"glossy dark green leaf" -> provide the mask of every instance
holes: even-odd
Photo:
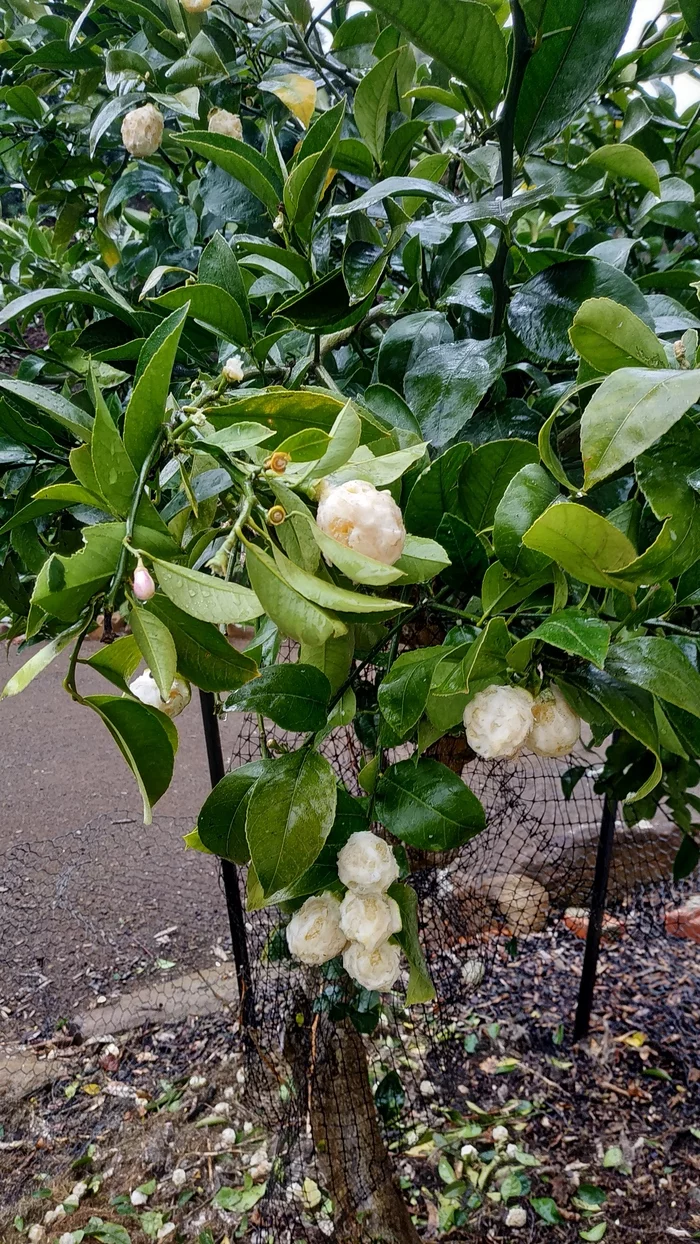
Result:
[[[257,664],[244,654],[237,651],[213,624],[193,618],[179,609],[163,595],[157,594],[146,606],[168,627],[176,647],[179,673],[203,690],[215,692],[233,690],[257,675]]]
[[[319,731],[326,725],[328,703],[331,695],[331,686],[324,673],[310,665],[300,664],[279,664],[263,668],[258,676],[230,696],[225,705],[228,711],[260,713],[286,730],[297,732]]]
[[[645,636],[614,644],[611,648],[605,663],[605,671],[617,678],[644,689],[693,715],[700,717],[700,675],[682,651],[668,639],[651,636]]]
[[[477,448],[467,460],[460,476],[459,487],[460,512],[476,532],[493,524],[497,508],[510,482],[523,467],[536,463],[539,456],[536,447],[529,442],[513,439],[488,443]]]
[[[99,695],[87,697],[84,702],[96,711],[108,729],[135,777],[142,797],[145,823],[150,824],[152,816],[152,807],[168,789],[172,776],[177,745],[177,731],[166,715],[131,698]]]
[[[225,775],[213,789],[201,808],[197,823],[197,828],[201,841],[207,849],[221,858],[230,860],[242,867],[249,863],[250,855],[245,830],[246,814],[250,793],[258,778],[263,776],[270,763],[263,758],[242,765]]]
[[[452,343],[454,338],[453,331],[445,314],[435,311],[425,311],[408,315],[391,324],[382,338],[377,355],[377,377],[380,383],[390,387],[398,393],[403,393],[405,374],[424,352],[433,346]]]
[[[502,337],[485,341],[468,340],[433,347],[421,355],[406,374],[404,387],[407,400],[418,420],[423,438],[438,448],[444,447],[463,430],[482,399],[500,375],[506,360],[505,342]]]
[[[282,900],[318,857],[335,819],[337,791],[336,780],[329,762],[315,751],[304,749],[275,759],[251,791],[246,818],[246,834],[254,868],[266,902]]]
[[[608,520],[594,511],[576,503],[568,501],[551,505],[522,537],[527,548],[536,550],[555,561],[568,573],[580,581],[595,586],[624,586],[625,569],[635,560],[636,550],[626,536]],[[610,576],[616,571],[621,573],[617,581]]]
[[[166,625],[154,614],[141,607],[134,607],[129,614],[129,622],[140,651],[156,682],[162,699],[167,702],[177,671],[177,656],[175,644]]]
[[[231,137],[207,131],[192,131],[172,136],[175,140],[181,142],[198,154],[211,161],[241,183],[265,205],[272,215],[276,215],[282,198],[283,188],[278,172],[254,147]]]
[[[139,470],[151,450],[165,416],[165,408],[170,386],[171,373],[187,313],[186,305],[165,319],[146,341],[139,356],[133,387],[124,418],[124,445],[135,469]]]
[[[700,864],[700,846],[691,835],[686,833],[683,838],[674,860],[673,875],[674,882],[679,882],[692,875]]]
[[[577,312],[569,334],[576,352],[598,372],[606,374],[624,367],[668,368],[668,360],[662,344],[650,328],[626,307],[607,298],[595,298],[586,301]]]
[[[582,258],[567,262],[555,263],[526,282],[512,300],[508,315],[510,327],[533,358],[562,363],[571,361],[574,356],[568,333],[574,317],[588,299],[605,298],[624,305],[651,328],[653,324],[644,297],[634,282],[617,268],[599,259]]]
[[[124,534],[124,524],[106,523],[84,528],[84,549],[67,557],[55,553],[46,563],[37,578],[32,599],[34,603],[46,612],[67,622],[76,620],[87,603],[99,590],[105,586],[116,569]]]
[[[413,728],[423,714],[435,667],[446,651],[442,647],[422,648],[404,653],[396,660],[380,684],[378,695],[378,703],[383,716],[397,736],[403,737]]]
[[[54,423],[81,441],[90,441],[92,420],[83,410],[61,394],[46,387],[0,375],[0,388],[30,404],[39,412],[39,419],[45,416],[50,424]]]
[[[372,300],[372,295],[358,303],[351,303],[350,295],[341,269],[337,269],[309,288],[287,300],[278,308],[279,314],[284,315],[299,327],[311,332],[336,331],[353,326],[364,317]]]
[[[528,639],[539,639],[571,654],[582,658],[603,669],[610,642],[610,627],[603,620],[592,615],[585,615],[575,608],[570,608],[553,614],[529,633]]]
[[[406,760],[390,766],[381,777],[377,786],[375,805],[377,816],[391,833],[409,846],[420,850],[445,851],[461,846],[485,827],[485,814],[481,803],[456,773],[435,760],[423,758],[417,762]]]
[[[395,938],[402,949],[409,964],[409,980],[406,995],[406,1006],[431,1002],[436,996],[435,988],[431,979],[420,939],[418,911],[418,899],[415,890],[408,884],[394,883],[389,889],[388,893],[398,905],[401,914],[402,926]]]
[[[459,501],[457,487],[462,468],[472,452],[471,446],[461,442],[438,457],[413,485],[405,510],[405,522],[408,530],[418,536],[431,537],[435,536],[443,516],[458,509]]]
[[[620,0],[612,5],[606,0],[545,0],[538,25],[540,33],[537,48],[527,67],[516,113],[515,140],[520,153],[537,149],[561,131],[591,96],[606,76],[622,43],[635,0]]]
[[[539,515],[543,513],[559,494],[558,486],[547,472],[536,462],[532,462],[520,469],[508,484],[495,512],[493,524],[493,543],[495,553],[504,566],[514,574],[526,578],[540,573],[551,561],[546,555],[527,548],[522,542],[522,537]]]
[[[218,230],[210,240],[201,255],[198,271],[198,282],[218,286],[227,292],[240,309],[246,325],[247,335],[240,340],[246,341],[252,330],[252,320],[245,283],[236,258],[230,245],[226,241]]]
[[[472,527],[457,515],[448,513],[441,518],[437,531],[438,541],[444,548],[450,560],[451,565],[440,573],[445,583],[466,595],[479,595],[482,579],[488,565],[488,558],[484,545]]]
[[[366,808],[362,802],[349,794],[341,785],[337,789],[336,813],[331,830],[319,854],[311,866],[286,892],[289,900],[320,892],[338,884],[337,864],[337,855],[353,833],[366,830],[369,826]]]

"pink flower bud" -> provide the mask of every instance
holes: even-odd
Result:
[[[152,598],[155,593],[156,589],[155,583],[150,573],[143,563],[139,559],[133,578],[133,586],[134,594],[138,600],[145,602]]]

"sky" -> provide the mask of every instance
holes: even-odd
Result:
[[[646,23],[659,15],[663,6],[663,0],[637,0],[635,11],[625,45],[625,49],[635,47],[639,37]],[[676,78],[671,84],[676,93],[680,110],[684,110],[690,104],[700,99],[700,83],[687,75],[683,75]],[[327,0],[312,0],[314,12],[318,12],[325,7]],[[353,8],[359,11],[367,6],[358,2]],[[610,1],[615,4],[615,0]]]

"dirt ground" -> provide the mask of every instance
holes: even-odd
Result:
[[[420,1067],[395,1059],[406,1093],[395,1150],[398,1169],[423,1239],[506,1244],[604,1239],[611,1244],[658,1244],[667,1239],[700,1239],[700,1000],[697,945],[659,937],[643,942],[629,938],[604,950],[591,1041],[572,1048],[569,1037],[583,946],[561,926],[530,939],[514,962],[502,949],[490,976],[453,1018],[465,1052],[447,1079],[430,1053],[435,1048],[429,1013],[418,1023],[428,1051]],[[225,1013],[165,1026],[155,1024],[83,1047],[69,1074],[4,1111],[0,1158],[0,1240],[20,1244],[16,1225],[25,1231],[67,1199],[68,1212],[46,1228],[46,1242],[82,1228],[111,1244],[144,1244],[154,1239],[214,1244],[237,1238],[261,1242],[274,1137],[268,1135],[260,1099],[249,1094],[239,1036],[232,1017]],[[324,1199],[299,1168],[290,1172],[293,1199],[307,1201],[305,1232],[314,1243],[328,1235]],[[506,1214],[516,1206],[524,1210],[525,1227],[506,1227]],[[492,1130],[505,1125],[515,1156],[510,1158]],[[386,1030],[400,1040],[407,1017],[399,1011]],[[89,1185],[75,1209],[69,1195],[78,1180]],[[67,1033],[54,1036],[59,1054],[71,1046]],[[386,1049],[376,1074],[387,1072]],[[475,1152],[462,1152],[467,1139]],[[129,1234],[109,1234],[117,1226]]]

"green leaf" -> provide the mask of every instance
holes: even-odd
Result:
[[[607,377],[587,406],[581,421],[581,450],[584,463],[586,487],[590,487],[606,478],[649,448],[672,427],[700,397],[700,371],[665,370],[652,371],[639,368],[625,368]]]
[[[171,134],[172,139],[181,143],[215,164],[243,185],[264,204],[272,215],[276,217],[283,194],[283,187],[277,170],[254,147],[231,137],[206,131],[190,131],[182,134]]]
[[[409,585],[428,582],[450,565],[450,559],[442,545],[434,540],[407,534],[402,554],[393,567],[402,573],[403,577],[400,581],[402,585]]]
[[[379,587],[384,586],[402,579],[402,571],[395,566],[389,566],[343,545],[320,529],[310,514],[302,515],[313,539],[327,561],[338,568],[344,575],[356,583]]]
[[[415,890],[409,885],[394,883],[389,889],[388,893],[398,905],[401,913],[402,927],[395,939],[401,947],[409,964],[409,979],[406,996],[406,1006],[431,1002],[437,995],[430,976],[420,940],[418,914],[418,900]]]
[[[125,518],[129,512],[137,482],[137,474],[120,436],[116,426],[103,399],[97,403],[90,450],[93,469],[98,486],[102,495],[109,498],[110,505],[119,516]]]
[[[345,112],[345,103],[342,99],[338,104],[321,115],[309,131],[298,154],[297,162],[284,187],[284,204],[288,219],[301,239],[309,242],[316,208],[324,191],[342,129]]]
[[[146,706],[131,698],[98,695],[87,697],[83,702],[96,711],[110,732],[136,779],[143,800],[144,822],[150,825],[152,817],[152,807],[167,790],[172,778],[177,741],[177,733],[172,723],[164,713]]]
[[[603,620],[591,615],[585,615],[575,608],[570,608],[553,614],[527,635],[529,640],[539,639],[572,655],[580,657],[603,669],[610,642],[610,628]]]
[[[676,644],[667,639],[648,636],[613,644],[605,664],[606,671],[615,677],[641,687],[662,699],[696,716],[700,716],[700,676],[687,657]]]
[[[322,892],[338,882],[337,865],[337,855],[353,833],[368,829],[367,813],[361,801],[351,796],[341,785],[337,789],[337,800],[335,818],[330,832],[319,854],[311,866],[287,891],[287,899],[295,899]]]
[[[495,553],[504,566],[515,575],[526,578],[540,573],[551,563],[549,558],[524,546],[521,539],[537,518],[549,507],[559,494],[559,489],[548,473],[535,461],[520,469],[507,486],[496,509],[493,522],[493,544]]]
[[[673,875],[674,883],[685,879],[693,874],[700,863],[700,846],[691,835],[685,832],[674,860]]]
[[[20,317],[33,315],[40,310],[44,312],[52,306],[67,303],[84,304],[98,309],[105,310],[123,320],[134,329],[139,329],[139,316],[131,310],[126,302],[122,305],[116,298],[110,298],[102,294],[83,288],[47,288],[32,291],[8,302],[0,311],[0,326]]]
[[[480,802],[459,776],[437,761],[424,758],[415,763],[411,759],[389,766],[377,784],[375,805],[377,816],[392,834],[408,845],[418,849],[440,852],[459,847],[485,828],[485,814]]]
[[[254,422],[243,422],[224,427],[219,431],[214,432],[202,437],[200,442],[206,446],[212,446],[223,451],[229,456],[233,456],[247,449],[258,445],[269,439],[275,435],[274,431]]]
[[[203,326],[230,342],[245,345],[249,338],[249,331],[245,316],[240,306],[226,290],[217,285],[211,284],[199,283],[182,285],[169,290],[159,296],[150,300],[154,305],[173,311],[181,309]]]
[[[583,161],[584,165],[603,169],[612,176],[633,180],[651,192],[657,197],[661,196],[659,176],[654,166],[647,156],[637,148],[629,144],[620,142],[615,144],[605,145],[597,149]]]
[[[10,678],[0,694],[0,700],[16,695],[25,689],[34,678],[46,669],[49,665],[78,634],[80,627],[76,625],[64,632],[35,652]]]
[[[607,298],[588,299],[578,310],[569,334],[572,343],[578,354],[598,372],[606,375],[623,367],[667,368],[668,362],[663,345],[649,327],[626,307]]]
[[[274,431],[276,439],[271,443],[275,449],[281,441],[299,431],[312,427],[330,431],[338,414],[345,404],[345,399],[336,397],[326,390],[308,390],[296,391],[273,386],[266,390],[240,397],[228,406],[209,407],[205,412],[208,420],[218,430],[250,420],[255,420]],[[364,422],[363,440],[373,430]]]
[[[320,731],[326,724],[328,703],[331,695],[331,687],[329,681],[321,671],[311,665],[286,663],[263,668],[258,676],[230,696],[225,705],[227,711],[258,713],[269,718],[285,730],[296,732]]]
[[[201,841],[208,850],[221,858],[230,860],[243,867],[249,863],[250,855],[245,830],[246,813],[250,794],[255,783],[269,768],[270,761],[263,759],[244,764],[225,775],[213,789],[200,810],[196,827]]]
[[[445,514],[440,522],[437,533],[451,564],[440,572],[444,582],[450,586],[467,595],[479,595],[482,580],[488,565],[488,558],[483,544],[472,527],[455,514]]]
[[[246,344],[252,332],[252,321],[246,286],[236,258],[231,247],[217,230],[208,243],[201,254],[198,271],[198,282],[220,287],[234,300],[242,315],[245,326],[245,336],[239,339]],[[191,310],[189,314],[196,315],[196,311]]]
[[[653,696],[646,690],[615,678],[606,670],[602,672],[591,665],[583,669],[567,670],[566,682],[559,682],[564,693],[569,683],[583,691],[600,705],[609,717],[657,756],[659,749],[658,731],[655,718]]]
[[[477,448],[465,463],[459,482],[460,513],[476,532],[493,525],[497,508],[510,482],[523,468],[538,461],[538,451],[532,443],[514,438],[507,440],[490,442]]]
[[[128,681],[136,671],[142,660],[141,652],[133,635],[125,635],[108,645],[99,647],[87,660],[80,659],[80,663],[97,670],[110,682],[124,692],[128,692]]]
[[[83,528],[84,549],[67,557],[55,553],[45,562],[36,580],[32,601],[45,612],[68,622],[75,621],[88,601],[106,584],[116,568],[124,534],[124,524],[109,523]]]
[[[496,108],[506,77],[507,61],[505,39],[494,15],[486,5],[467,0],[440,0],[439,21],[431,8],[420,0],[370,0],[372,6],[384,15],[420,49],[449,69],[452,75],[464,82],[480,101],[490,109]]]
[[[582,1240],[595,1242],[603,1239],[607,1230],[607,1225],[604,1221],[598,1223],[587,1229],[581,1229],[579,1235]]]
[[[140,353],[131,394],[124,418],[124,445],[134,467],[138,472],[151,450],[165,417],[166,402],[169,394],[170,380],[180,338],[187,314],[187,308],[183,307],[164,320],[146,341]]]
[[[380,684],[378,695],[378,702],[382,715],[397,735],[402,738],[416,725],[424,711],[435,666],[446,653],[443,647],[417,649],[404,653],[396,660]]]
[[[316,860],[331,829],[335,818],[337,791],[335,775],[328,761],[312,749],[303,749],[274,760],[266,770],[265,776],[257,781],[250,795],[246,819],[246,833],[253,865],[267,902],[281,901],[290,889]]]
[[[605,518],[593,511],[573,502],[563,502],[554,504],[540,516],[523,536],[523,543],[529,548],[537,550],[555,561],[568,573],[581,582],[604,587],[623,586],[623,580],[612,580],[611,572],[620,571],[624,576],[624,568],[634,561],[636,554],[634,547],[624,534]]]
[[[485,341],[469,340],[435,346],[422,353],[412,365],[405,376],[405,392],[407,400],[418,420],[423,438],[438,448],[443,447],[460,433],[491,386],[500,376],[506,361],[505,341],[502,336]]]
[[[694,39],[700,41],[700,0],[680,0],[680,10],[688,28]]]
[[[216,625],[241,624],[254,620],[263,613],[264,609],[254,592],[240,585],[228,582],[213,575],[208,575],[190,568],[173,564],[157,558],[151,558],[162,591],[179,609],[193,617]]]
[[[247,551],[247,568],[252,585],[265,611],[284,634],[298,642],[315,646],[324,644],[330,638],[345,633],[344,624],[339,624],[292,587],[276,562],[260,549],[251,547]]]
[[[516,110],[515,141],[520,154],[539,148],[550,139],[558,135],[587,102],[608,73],[624,37],[635,0],[620,0],[612,6],[607,0],[546,0],[542,8],[538,46],[527,67]]]
[[[379,613],[385,616],[392,616],[409,606],[401,602],[352,591],[336,586],[333,582],[316,577],[293,563],[275,548],[273,552],[276,566],[284,581],[302,597],[323,609],[355,615]],[[256,549],[255,555],[260,557],[260,550]]]
[[[459,506],[458,483],[464,464],[473,452],[471,445],[462,441],[441,455],[419,476],[411,491],[405,509],[404,518],[407,529],[417,536],[435,537],[444,515],[456,512]]]
[[[178,669],[181,675],[203,690],[212,692],[231,691],[256,676],[258,671],[256,663],[243,653],[238,652],[214,624],[193,618],[179,609],[165,596],[157,593],[148,604],[147,608],[167,626],[175,643]]]
[[[331,217],[344,217],[364,211],[385,199],[408,196],[419,201],[425,198],[454,204],[456,200],[454,195],[438,183],[423,178],[403,177],[392,177],[379,182],[357,199],[341,204],[337,204],[328,212]]]
[[[177,671],[177,655],[175,645],[169,630],[155,615],[140,607],[134,607],[129,616],[129,623],[141,653],[149,668],[158,687],[162,699],[167,702]]]
[[[347,463],[359,445],[362,437],[362,422],[353,401],[349,401],[338,414],[330,431],[329,445],[323,455],[310,472],[309,478],[319,479],[336,472]]]
[[[292,321],[296,326],[309,332],[336,332],[353,326],[363,319],[373,300],[373,292],[362,302],[352,303],[343,275],[342,268],[337,268],[300,293],[295,294],[277,308],[278,313]]]
[[[9,378],[5,376],[0,376],[0,388],[32,405],[40,412],[48,417],[50,423],[55,423],[81,441],[90,442],[92,427],[92,419],[87,413],[63,396],[47,387]],[[9,310],[6,306],[5,313]]]
[[[543,1197],[537,1198],[533,1197],[529,1199],[531,1205],[540,1219],[549,1225],[556,1225],[562,1222],[562,1217],[553,1199],[549,1197]]]
[[[388,113],[397,111],[402,105],[397,84],[405,71],[405,66],[410,57],[410,52],[405,44],[395,49],[377,63],[360,82],[355,93],[354,108],[355,122],[361,137],[373,155],[377,163],[381,163]]]
[[[625,306],[651,328],[653,322],[644,297],[634,282],[619,269],[599,259],[584,257],[555,263],[523,284],[511,302],[508,317],[510,327],[532,357],[563,364],[574,360],[569,331],[577,311],[589,299],[605,298]]]

